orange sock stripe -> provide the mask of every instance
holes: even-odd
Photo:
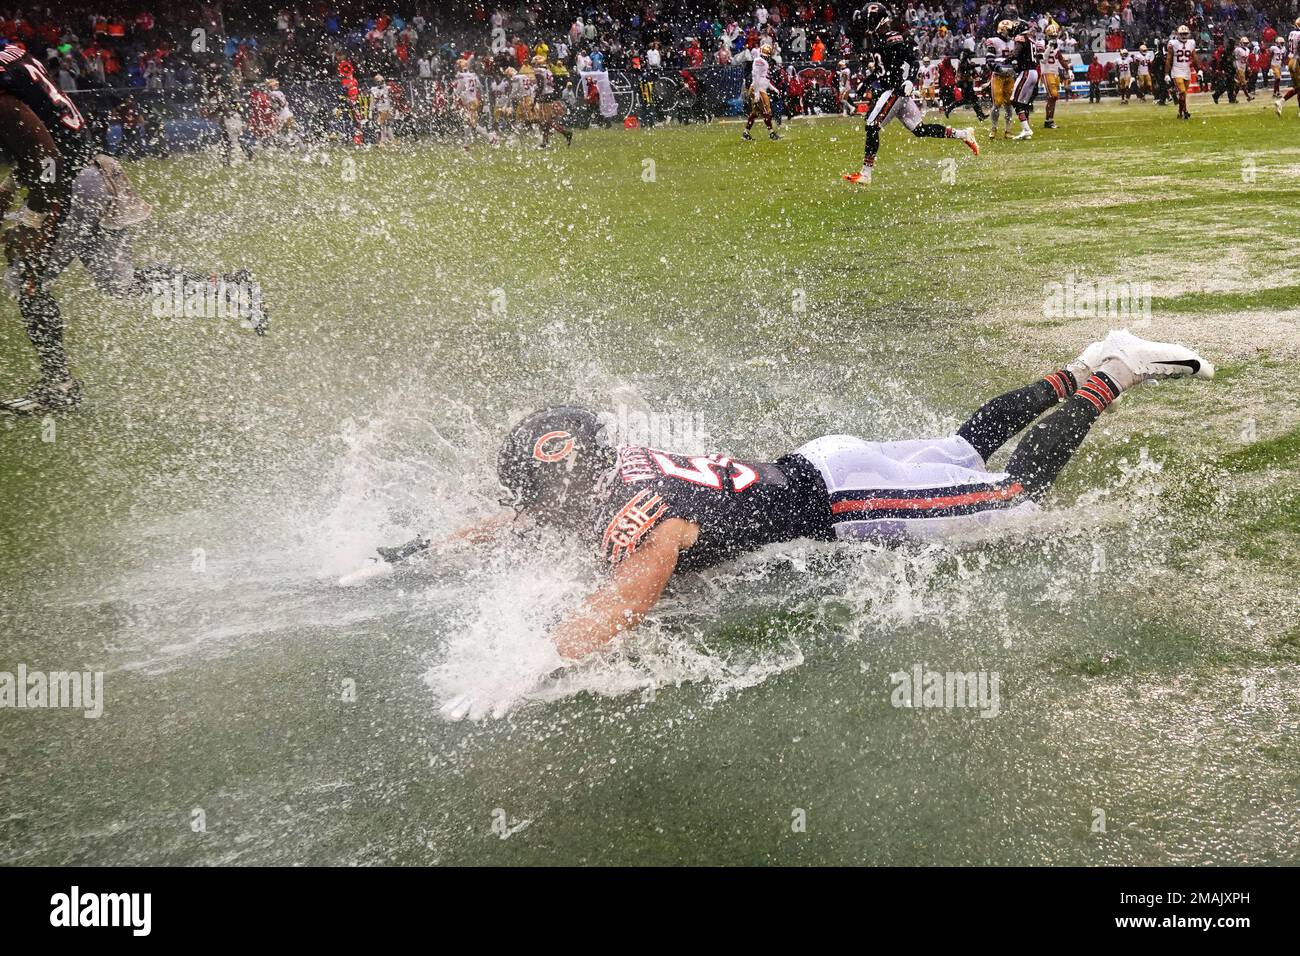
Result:
[[[1093,374],[1084,385],[1091,386],[1107,404],[1115,400],[1116,395],[1107,382],[1098,375]]]
[[[1096,397],[1090,391],[1081,388],[1077,394],[1091,403],[1099,414],[1105,410],[1106,404]]]

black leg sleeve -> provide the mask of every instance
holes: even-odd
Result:
[[[977,410],[958,430],[957,434],[964,438],[986,461],[1013,436],[1029,425],[1058,401],[1058,393],[1048,381],[1042,380],[996,397]]]
[[[64,325],[59,308],[52,294],[44,290],[23,293],[19,296],[19,308],[30,340],[35,348],[39,358],[42,377],[48,380],[58,380],[68,377],[67,358],[64,345]]]
[[[917,125],[912,131],[913,135],[919,137],[945,138],[947,135],[947,127],[942,124],[929,124],[923,123]]]
[[[1045,492],[1081,444],[1089,430],[1100,414],[1094,406],[1080,394],[1067,400],[1060,409],[1032,428],[1021,441],[1013,453],[1006,469],[1012,479],[1021,483],[1029,496],[1038,496]]]

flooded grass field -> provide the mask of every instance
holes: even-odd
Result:
[[[227,320],[155,318],[148,303],[107,299],[75,268],[56,286],[87,405],[64,419],[0,420],[0,671],[103,671],[103,711],[0,708],[0,863],[523,863],[1261,864],[1294,862],[1300,852],[1300,382],[1300,277],[1289,256],[1300,227],[1300,152],[1294,117],[1205,102],[1185,124],[1149,104],[1062,107],[1059,129],[1027,143],[983,140],[983,156],[888,129],[873,188],[854,191],[838,179],[860,162],[860,121],[796,122],[781,142],[741,143],[738,125],[579,133],[573,148],[476,150],[413,142],[394,149],[267,157],[227,170],[209,155],[140,162],[129,170],[156,213],[137,241],[137,260],[257,272],[273,323],[262,340]],[[360,590],[333,586],[376,546],[449,530],[499,509],[494,456],[506,428],[536,406],[581,401],[685,452],[716,451],[769,460],[822,433],[885,439],[948,434],[983,400],[1061,366],[1111,325],[1190,344],[1220,367],[1215,381],[1144,385],[1100,420],[1038,516],[943,544],[896,549],[798,542],[677,580],[644,626],[606,658],[538,684],[555,663],[545,627],[597,581],[591,560],[576,547],[542,556],[522,541],[486,552],[461,550]],[[996,675],[980,707],[898,706],[899,675]],[[0,325],[1,382],[16,393],[35,371],[15,306]],[[438,709],[463,692],[509,702],[506,716],[448,723]],[[1132,307],[1117,317],[1094,305],[1108,295]]]

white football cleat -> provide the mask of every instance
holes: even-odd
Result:
[[[1281,117],[1282,116],[1283,100],[1281,99],[1274,99],[1273,104],[1275,108],[1276,116]]]
[[[1214,366],[1192,350],[1180,345],[1143,340],[1126,329],[1111,331],[1104,340],[1090,344],[1079,357],[1067,367],[1079,380],[1081,371],[1086,375],[1096,372],[1107,360],[1114,359],[1122,363],[1133,374],[1133,383],[1119,383],[1122,389],[1154,378],[1175,377],[1192,377],[1209,380],[1213,378]]]
[[[958,139],[966,144],[977,157],[980,152],[980,148],[976,139],[974,128],[954,129],[954,136]]]
[[[872,177],[872,171],[871,167],[864,166],[858,173],[846,174],[842,178],[848,182],[860,185],[870,185]]]
[[[1015,140],[1027,140],[1032,139],[1033,134],[1031,130],[1023,130],[1012,138]]]

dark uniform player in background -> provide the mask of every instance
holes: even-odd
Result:
[[[1031,513],[1084,440],[1094,422],[1125,390],[1159,377],[1213,378],[1213,366],[1187,347],[1142,340],[1123,329],[1090,346],[1072,363],[982,405],[952,436],[895,441],[870,441],[844,434],[820,437],[771,462],[716,454],[681,454],[638,445],[616,446],[600,418],[586,409],[562,405],[532,414],[511,430],[499,454],[498,475],[513,510],[434,543],[424,540],[380,553],[383,558],[339,582],[347,586],[393,570],[395,563],[460,542],[485,543],[515,524],[546,526],[587,539],[611,576],[550,632],[558,653],[570,662],[604,649],[612,639],[636,626],[654,606],[674,573],[703,569],[767,545],[802,538],[891,544],[943,540],[968,529]],[[998,449],[1056,406],[1056,410],[1027,431],[1001,472],[990,471],[986,463]],[[443,709],[452,718],[475,712],[471,702],[457,701]]]
[[[244,124],[241,108],[241,99],[232,76],[222,60],[214,58],[204,64],[200,77],[203,114],[218,124],[222,160],[225,165],[232,165],[235,149],[242,150],[247,160],[253,160],[254,154],[251,146],[242,139]]]
[[[1032,27],[1027,21],[1017,20],[1011,29],[1012,43],[1011,61],[1016,71],[1016,78],[1013,86],[1011,102],[1022,130],[1013,138],[1017,140],[1031,140],[1033,133],[1028,121],[1039,80],[1039,57],[1032,35]]]
[[[963,48],[959,58],[957,70],[957,88],[961,94],[960,101],[955,100],[944,107],[946,117],[956,108],[961,107],[973,108],[978,121],[983,122],[987,117],[979,102],[976,84],[978,77],[978,67],[973,58],[973,51]]]
[[[919,71],[916,47],[910,37],[894,26],[892,13],[883,4],[871,3],[862,10],[859,20],[865,33],[866,41],[879,62],[878,84],[880,89],[865,120],[864,162],[860,171],[843,177],[847,181],[862,185],[870,184],[882,129],[896,118],[917,137],[960,138],[977,156],[979,152],[973,129],[955,129],[946,125],[922,123],[924,111],[914,98],[914,80]]]
[[[4,234],[4,251],[10,264],[5,283],[18,301],[19,309],[40,363],[41,378],[24,396],[0,403],[0,412],[26,414],[71,409],[80,402],[80,384],[71,377],[64,345],[64,321],[49,286],[74,258],[80,258],[102,291],[117,296],[149,293],[157,282],[208,281],[211,275],[199,276],[161,265],[137,271],[132,264],[128,228],[147,219],[151,209],[135,195],[121,167],[110,157],[98,154],[86,121],[69,96],[54,85],[42,64],[15,45],[0,47],[0,148],[13,165],[13,175],[0,186],[0,216],[10,208],[20,188],[26,188],[25,204],[17,211],[17,224]],[[221,278],[232,283],[254,284],[244,270]],[[260,333],[266,328],[264,313],[252,321]]]

